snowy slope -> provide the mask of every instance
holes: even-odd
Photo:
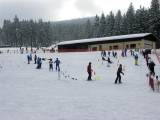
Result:
[[[134,66],[134,60],[130,55],[126,58],[119,57],[116,59],[111,57],[111,60],[115,63],[110,66],[112,67],[107,67],[107,63],[102,63],[100,56],[100,52],[95,52],[89,53],[56,53],[52,54],[46,53],[47,54],[40,53],[37,55],[41,57],[52,58],[60,57],[61,63],[61,69],[64,74],[69,77],[65,78],[62,73],[59,80],[57,71],[49,72],[48,67],[48,61],[43,61],[42,69],[40,70],[35,69],[36,66],[32,63],[28,65],[26,58],[26,54],[9,54],[5,53],[0,55],[0,64],[3,68],[0,68],[0,120],[107,120],[160,120],[160,93],[152,92],[148,86],[148,81],[146,75],[148,71],[142,56],[140,56],[139,66]],[[113,84],[116,77],[117,66],[118,60],[122,63],[125,68],[124,75],[122,79],[123,84],[117,85]],[[93,81],[86,81],[87,77],[86,68],[90,60],[97,77],[99,78]],[[152,55],[153,59],[156,63],[158,68],[159,63],[156,60],[155,55]],[[77,80],[72,80],[72,77],[79,79]],[[95,79],[95,75],[93,78]]]

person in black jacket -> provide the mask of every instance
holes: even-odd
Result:
[[[124,73],[122,71],[122,65],[120,64],[118,69],[117,72],[117,76],[115,82],[116,85],[118,80],[120,84],[121,82],[122,84],[121,80],[121,72],[124,76]]]
[[[155,74],[154,68],[155,66],[155,64],[152,60],[148,65],[149,69],[151,73]]]
[[[37,55],[35,53],[34,60],[34,64],[37,64]]]
[[[91,63],[90,61],[87,67],[88,77],[88,81],[93,80],[91,79],[92,73]]]

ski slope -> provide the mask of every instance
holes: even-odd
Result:
[[[111,60],[115,63],[108,67],[107,68],[107,63],[101,61],[100,52],[87,52],[83,53],[79,53],[38,53],[38,57],[51,58],[55,59],[58,57],[61,61],[61,73],[59,77],[58,74],[55,70],[53,72],[49,72],[48,61],[43,61],[42,65],[42,69],[38,70],[37,71],[35,63],[27,64],[27,54],[7,53],[0,54],[0,119],[3,120],[160,120],[160,93],[151,91],[148,85],[148,80],[146,76],[148,69],[142,56],[139,55],[139,66],[134,66],[134,58],[130,56],[122,58],[118,52],[118,59],[111,57]],[[122,76],[122,84],[114,84],[117,68],[118,61],[123,65],[124,71],[124,76]],[[87,75],[86,69],[89,62],[92,62],[92,66],[95,73],[93,77],[94,81],[86,81]],[[155,55],[151,55],[151,56],[156,64],[156,72],[160,76],[159,70],[160,68],[159,64]],[[78,80],[73,80],[72,78],[76,78]]]

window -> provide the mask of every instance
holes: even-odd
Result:
[[[118,49],[118,45],[116,45],[112,47],[114,48],[112,49],[116,49],[117,50]]]
[[[102,45],[99,45],[99,49],[101,52],[102,48]]]
[[[112,50],[112,46],[109,46],[109,50]]]
[[[136,44],[130,44],[130,48],[133,49],[137,48],[136,47]]]
[[[129,47],[128,43],[126,46],[127,50]]]
[[[97,51],[97,47],[93,47],[92,50],[93,51]]]

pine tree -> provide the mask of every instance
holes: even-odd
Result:
[[[101,37],[107,36],[106,35],[105,31],[106,33],[105,27],[106,29],[106,19],[104,13],[102,13],[100,20],[100,24],[99,28],[100,32],[99,30],[100,34],[99,32],[100,36]]]
[[[115,17],[114,29],[113,34],[114,35],[120,35],[121,34],[121,30],[122,18],[121,11],[119,9]]]
[[[121,35],[123,35],[128,34],[127,27],[127,19],[125,13],[122,18],[122,22],[120,26],[121,31]]]
[[[136,17],[135,21],[137,21],[135,23],[136,29],[135,29],[137,33],[142,33],[147,32],[148,24],[147,23],[149,19],[148,14],[148,10],[147,12],[143,6],[143,9],[140,5],[140,8],[136,10],[135,19]]]
[[[160,22],[160,10],[159,5],[160,5],[158,0],[152,0],[151,3],[151,5],[149,11],[149,19],[150,17],[149,22],[150,28],[149,28],[151,32],[152,32],[156,35],[158,35],[158,30],[156,26],[159,26]]]
[[[13,24],[13,29],[15,30],[12,30],[12,32],[14,35],[12,41],[13,39],[14,46],[18,46],[19,42],[18,36],[16,35],[18,35],[18,31],[20,26],[19,17],[18,19],[17,15],[15,15],[14,20],[12,26]]]
[[[160,5],[159,0],[152,0],[151,3],[151,5],[149,11],[149,20],[150,18],[149,23],[149,31],[153,33],[154,35],[160,38]],[[160,45],[160,41],[158,41],[158,47]]]
[[[93,32],[92,29],[92,25],[89,19],[88,19],[86,24],[85,27],[86,25],[85,30],[85,34],[86,32],[85,38],[91,38],[93,33],[91,32]]]
[[[110,14],[106,17],[106,35],[108,36],[112,36],[114,31],[114,24],[115,20],[113,12],[111,10]]]
[[[132,3],[131,3],[128,9],[126,14],[127,26],[127,33],[130,34],[135,33],[135,11],[133,6]]]
[[[99,32],[100,22],[99,17],[100,16],[96,15],[93,29],[93,37],[99,37],[100,36]]]

